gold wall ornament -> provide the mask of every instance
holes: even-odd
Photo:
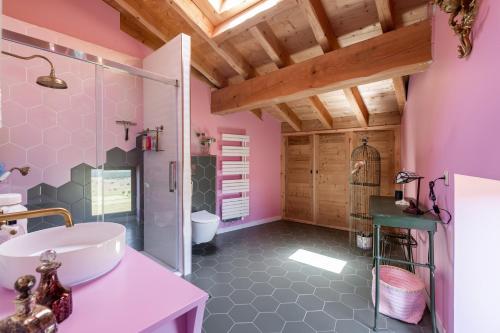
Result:
[[[450,14],[449,24],[453,31],[459,36],[460,44],[458,47],[459,54],[459,58],[463,58],[468,56],[471,53],[473,46],[471,38],[472,27],[476,18],[479,6],[479,0],[431,0],[431,3],[436,5],[446,13]]]

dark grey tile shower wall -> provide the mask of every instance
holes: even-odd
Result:
[[[192,168],[193,194],[192,199],[192,212],[203,210],[206,210],[215,215],[216,207],[216,156],[191,156]]]
[[[35,186],[28,190],[28,209],[37,209],[59,207],[68,209],[71,213],[75,223],[95,221],[96,217],[92,215],[91,198],[91,172],[94,168],[89,165],[83,163],[76,166],[71,169],[71,180],[67,183],[57,188],[44,183]],[[106,169],[133,168],[133,171],[137,166],[140,152],[136,149],[126,152],[117,147],[107,151],[107,163],[103,166]],[[29,219],[28,228],[30,232],[64,224],[62,217],[58,216],[51,216],[42,218]],[[135,216],[135,206],[137,191],[132,191],[133,212],[130,213]]]

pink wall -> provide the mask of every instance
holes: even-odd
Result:
[[[4,14],[18,19],[27,22],[59,32],[99,45],[121,52],[141,58],[149,54],[151,50],[125,33],[120,30],[120,15],[117,11],[100,0],[3,0],[3,10]]]
[[[407,106],[403,118],[402,131],[403,143],[402,148],[404,168],[415,171],[425,176],[427,180],[441,176],[444,170],[449,170],[451,175],[460,174],[496,179],[500,179],[500,155],[496,146],[500,138],[499,124],[500,120],[500,91],[498,87],[498,79],[500,75],[500,41],[498,25],[500,21],[500,2],[493,0],[482,0],[478,19],[474,29],[474,49],[469,59],[465,60],[458,59],[456,46],[458,41],[448,26],[448,17],[441,12],[436,13],[433,23],[434,62],[428,71],[411,77]],[[436,255],[437,305],[438,313],[448,333],[454,332],[453,292],[454,288],[454,220],[449,226],[439,226],[436,241]],[[454,212],[454,184],[452,176],[450,187],[444,187],[441,182],[437,188],[439,205]],[[426,260],[426,238],[419,237],[419,260]],[[467,227],[474,228],[477,221],[470,221]],[[428,204],[425,190],[421,199]],[[475,246],[472,244],[458,244],[458,246]],[[485,266],[492,264],[485,261]]]
[[[220,134],[226,132],[250,135],[250,216],[242,222],[224,223],[222,227],[260,220],[281,215],[280,182],[280,170],[281,136],[280,123],[265,113],[263,122],[252,114],[247,112],[224,116],[215,116],[210,113],[210,87],[193,77],[191,83],[191,112],[192,130],[191,145],[192,155],[200,152],[198,141],[195,132],[204,132],[208,135],[216,138],[218,142],[211,147],[211,154],[217,155],[219,168],[221,151],[220,144]],[[217,202],[217,212],[220,216],[220,203]],[[220,192],[220,179],[217,182],[218,192]]]

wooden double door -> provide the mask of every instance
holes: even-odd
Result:
[[[317,134],[284,137],[283,148],[283,215],[286,219],[346,230],[349,230],[349,191],[350,159],[351,151],[360,144],[363,137],[368,137],[370,144],[379,150],[382,158],[381,191],[382,195],[392,195],[394,188],[393,176],[396,165],[395,161],[399,160],[399,153],[395,144],[396,139],[394,130],[386,131],[352,132],[339,133]]]

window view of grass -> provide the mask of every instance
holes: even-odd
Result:
[[[99,170],[92,170],[91,179],[91,189],[92,215],[108,214],[128,212],[132,211],[132,177],[131,170]]]

